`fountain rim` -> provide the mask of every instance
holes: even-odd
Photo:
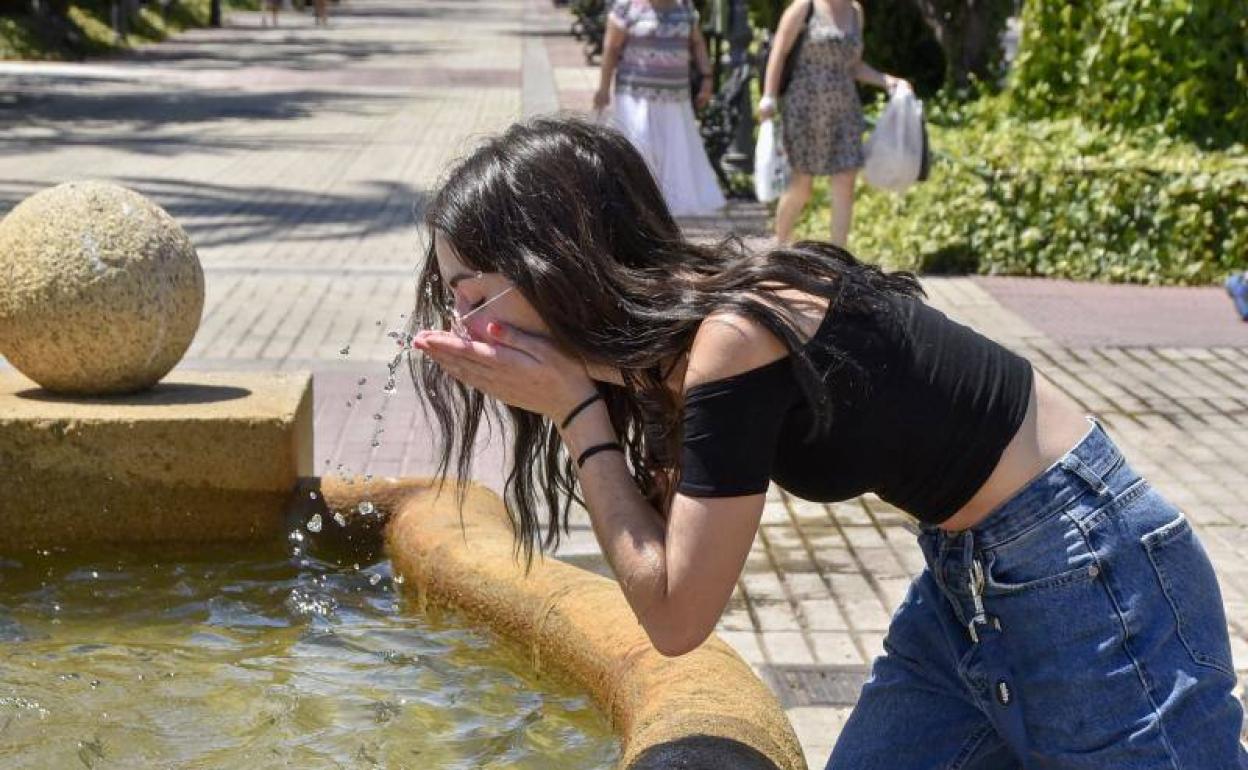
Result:
[[[457,503],[453,482],[439,489],[427,478],[370,479],[327,477],[301,483],[301,491],[312,481],[328,511],[356,511],[362,501],[375,503],[385,552],[421,605],[445,606],[531,652],[535,668],[552,670],[587,693],[605,716],[623,747],[617,770],[650,770],[672,766],[734,770],[808,770],[794,730],[775,696],[731,647],[714,635],[696,650],[676,658],[664,657],[653,648],[615,581],[553,558],[536,558],[528,572],[517,555],[505,504],[494,492],[474,483],[467,486],[462,509]]]

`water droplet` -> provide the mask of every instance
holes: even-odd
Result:
[[[317,500],[317,492],[313,491],[309,493],[309,498],[313,500]],[[326,464],[328,464],[328,461],[326,461]]]
[[[345,516],[340,512],[336,512],[333,517],[335,522],[341,527],[346,526],[347,522]]]
[[[373,415],[373,419],[377,421],[379,421],[383,419],[383,417],[381,413],[374,413]]]
[[[100,685],[100,681],[95,679],[91,680],[90,685],[92,689],[96,689]]]
[[[298,543],[302,543],[305,539],[302,531],[296,529],[289,532],[288,538],[291,542]]]
[[[93,579],[99,579],[99,572],[97,571],[92,571],[91,575]]]
[[[349,355],[350,347],[349,345],[343,347],[340,351],[340,355],[346,356]]]
[[[52,606],[53,612],[57,612],[61,611],[61,607],[58,603],[54,603]]]
[[[316,533],[320,532],[322,528],[322,519],[320,513],[313,515],[306,524],[306,528],[311,532]]]
[[[376,510],[375,505],[369,501],[364,501],[359,504],[358,509],[362,515],[372,515]]]
[[[370,585],[376,586],[381,580],[381,576],[375,573],[370,576],[369,581]]]
[[[371,446],[372,448],[376,448],[380,446],[381,442],[375,439],[371,441]]]
[[[397,585],[403,584],[405,580],[404,576],[402,574],[398,574],[393,577],[392,582]]]

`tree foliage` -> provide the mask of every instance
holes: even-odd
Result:
[[[1013,84],[1015,105],[1023,115],[1080,114],[1104,124],[1134,127],[1160,125],[1169,133],[1215,147],[1248,140],[1248,0],[1070,0],[1066,2],[1027,0],[1024,10],[1022,41]]]

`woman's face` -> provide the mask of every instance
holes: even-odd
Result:
[[[478,277],[477,271],[463,264],[451,243],[440,232],[436,232],[434,243],[437,262],[442,284],[449,289],[458,313],[464,318],[463,325],[471,338],[478,341],[490,341],[485,329],[491,321],[497,321],[534,335],[550,338],[550,329],[533,306],[518,290],[507,291],[514,285],[501,273],[483,273]],[[600,381],[623,384],[623,378],[617,370],[607,366],[586,362],[586,370],[591,377]]]
[[[518,290],[511,290],[514,284],[500,273],[480,273],[462,263],[450,242],[440,233],[436,233],[434,245],[442,285],[446,287],[469,335],[474,340],[487,341],[486,326],[493,320],[533,334],[549,337],[549,329],[536,310]]]

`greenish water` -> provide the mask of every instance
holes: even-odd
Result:
[[[269,547],[197,547],[194,551],[94,549],[89,554],[34,550],[0,559],[0,767],[63,770],[78,768],[413,768],[527,768],[547,770],[609,768],[618,756],[618,744],[586,696],[542,682],[526,666],[522,653],[479,632],[452,627],[420,614],[403,598],[386,562],[355,568],[308,557],[279,543]]]

